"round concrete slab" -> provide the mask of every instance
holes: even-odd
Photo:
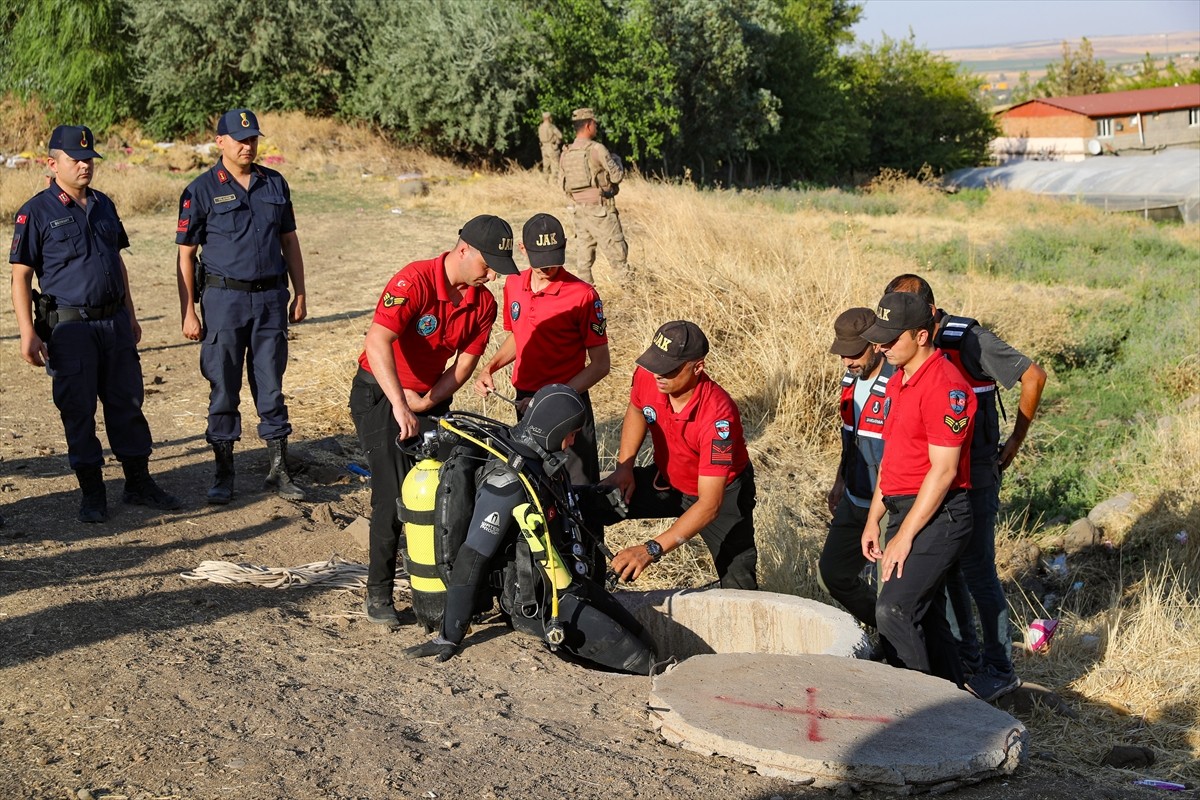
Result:
[[[826,787],[842,784],[876,785],[922,791],[1013,772],[1025,754],[1026,730],[1018,720],[940,679],[870,661],[822,655],[718,654],[694,656],[654,678],[650,698],[651,721],[665,739],[697,753],[722,755],[750,765],[763,774]]]

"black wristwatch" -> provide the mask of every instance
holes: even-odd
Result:
[[[659,562],[664,553],[662,546],[656,541],[652,539],[646,542],[644,546],[654,563]]]

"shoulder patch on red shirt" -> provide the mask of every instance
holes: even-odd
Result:
[[[402,306],[408,302],[409,297],[399,297],[385,291],[383,295],[382,301],[383,307],[388,308]]]
[[[967,396],[965,391],[954,389],[949,391],[948,395],[951,412],[956,415],[962,413],[966,407],[967,403]]]
[[[591,330],[598,336],[604,336],[606,331],[606,322],[603,321],[599,322],[590,323]]]
[[[733,464],[733,443],[722,439],[712,439],[711,458],[712,465],[721,465],[728,466]]]
[[[965,417],[957,420],[949,415],[944,415],[944,422],[951,431],[956,434],[960,433],[964,427],[968,424],[970,417]]]

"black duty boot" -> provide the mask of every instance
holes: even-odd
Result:
[[[375,624],[386,625],[392,628],[400,628],[400,621],[395,609],[393,601],[393,586],[374,587],[368,586],[364,607],[368,621]]]
[[[265,481],[266,488],[273,488],[279,496],[285,499],[295,501],[303,501],[306,496],[304,490],[294,483],[290,475],[287,463],[287,437],[267,441],[269,456],[269,471]]]
[[[211,504],[228,504],[232,499],[234,491],[234,482],[235,476],[233,454],[234,443],[229,441],[211,443],[215,458],[216,467],[214,483],[207,493],[207,502]]]
[[[182,504],[178,498],[160,488],[148,472],[148,459],[144,457],[126,459],[122,464],[125,475],[125,486],[122,497],[124,503],[134,505],[142,505],[161,510],[178,510]]]
[[[78,516],[80,521],[86,523],[96,523],[107,522],[108,516],[106,492],[100,465],[76,468],[76,474],[82,493],[82,499]]]

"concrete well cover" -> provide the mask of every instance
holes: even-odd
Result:
[[[969,782],[1014,771],[1025,754],[1026,730],[1018,720],[942,680],[875,662],[824,655],[787,655],[732,653],[694,656],[654,678],[650,698],[651,722],[666,740],[698,753],[722,755],[753,766],[762,774],[820,786],[834,786],[845,783],[926,789],[953,782]]]

